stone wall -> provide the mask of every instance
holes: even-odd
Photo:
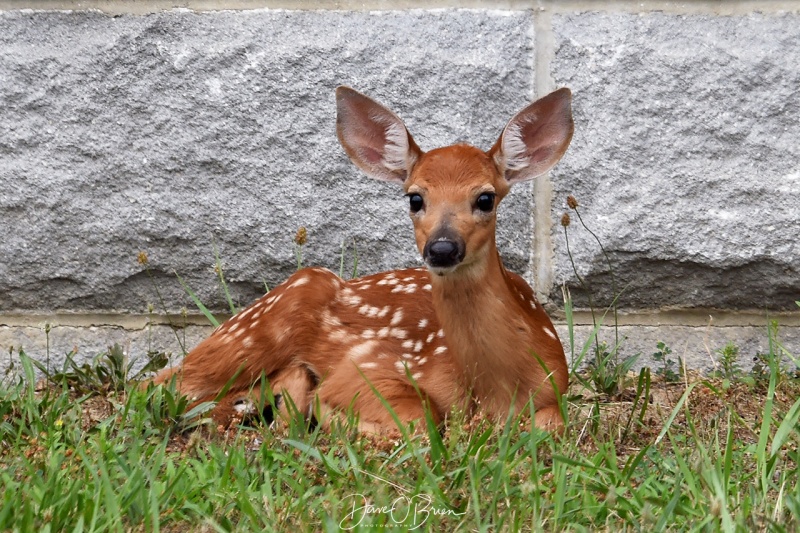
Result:
[[[661,339],[693,366],[707,368],[716,349],[733,339],[749,357],[767,349],[766,321],[777,318],[786,349],[800,355],[800,243],[800,6],[795,2],[471,2],[462,10],[447,2],[295,2],[260,1],[170,2],[56,2],[25,0],[0,4],[0,348],[24,347],[31,356],[56,360],[75,346],[87,357],[118,341],[135,357],[151,348],[182,352],[164,314],[189,309],[188,348],[206,334],[176,273],[215,311],[226,309],[214,268],[216,248],[235,301],[246,304],[296,268],[292,237],[300,225],[309,229],[303,262],[338,269],[343,256],[348,272],[356,255],[360,274],[419,263],[401,190],[365,178],[351,165],[335,141],[333,88],[344,83],[373,96],[399,113],[424,150],[463,140],[487,149],[508,119],[530,100],[562,85],[573,89],[576,132],[569,152],[547,178],[516,188],[500,209],[499,246],[508,266],[526,276],[558,317],[565,285],[584,310],[590,302],[573,269],[560,219],[569,193],[578,198],[580,218],[598,236],[606,255],[573,211],[567,234],[572,261],[600,310],[620,291],[625,353],[651,354]],[[136,258],[147,253],[149,273]],[[588,312],[580,312],[579,323],[590,323]]]

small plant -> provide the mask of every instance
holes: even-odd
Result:
[[[561,225],[564,229],[566,249],[574,274],[587,297],[593,325],[594,359],[588,361],[588,379],[594,391],[615,398],[625,387],[626,377],[639,358],[638,354],[620,361],[618,351],[620,343],[618,323],[617,300],[620,294],[618,291],[612,263],[599,237],[585,224],[580,213],[578,200],[570,194],[567,198],[567,205],[576,215],[581,225],[596,241],[607,263],[611,281],[613,297],[610,307],[599,320],[596,314],[592,293],[582,276],[578,272],[570,248],[568,229],[571,223],[571,218],[568,212],[563,213],[561,220]],[[610,350],[608,343],[600,341],[599,336],[602,321],[609,310],[613,312],[614,338],[614,347]],[[572,317],[572,307],[571,300],[568,301],[568,292],[565,288],[565,311],[570,323]],[[570,343],[573,347],[573,361],[575,360],[574,345],[574,338],[570,324]],[[582,360],[588,346],[586,346],[578,360]]]
[[[678,382],[680,379],[680,368],[676,373],[676,361],[670,358],[672,353],[672,349],[660,340],[657,344],[657,351],[652,354],[654,360],[662,364],[662,367],[656,371],[656,375],[662,377],[667,382]]]
[[[626,388],[628,375],[631,370],[639,358],[638,354],[626,358],[620,362],[616,349],[610,349],[605,342],[601,342],[599,356],[594,360],[590,360],[587,364],[587,368],[589,380],[593,385],[593,388],[596,392],[604,394],[611,398],[615,398]]]
[[[214,272],[218,275],[225,299],[228,304],[231,314],[234,315],[238,312],[237,307],[234,303],[224,276],[220,255],[215,243],[213,245],[215,259]]]
[[[159,302],[175,335],[177,341],[183,353],[186,354],[185,342],[181,342],[181,339],[177,331],[177,327],[173,325],[166,310],[166,306],[158,286],[150,268],[150,263],[148,254],[141,250],[137,255],[137,262],[142,266],[143,266],[154,287]],[[149,312],[152,313],[152,304],[148,308]]]
[[[174,429],[180,432],[185,432],[211,423],[211,419],[204,415],[214,408],[215,402],[202,402],[189,409],[190,402],[188,398],[180,393],[173,382],[162,385],[149,384],[145,392],[145,407],[150,417],[150,422],[154,428],[163,431]]]
[[[613,300],[610,306],[613,311],[614,321],[615,343],[619,345],[618,319],[617,300],[621,293],[618,291],[613,266],[606,250],[598,236],[586,225],[582,218],[579,208],[580,204],[572,194],[567,197],[567,206],[574,211],[581,225],[594,239],[597,243],[608,265],[612,291]],[[571,221],[569,214],[565,212],[562,217],[561,224],[564,228],[567,251],[575,274],[584,290],[586,291],[593,317],[594,319],[594,306],[592,301],[591,294],[583,279],[579,276],[570,251],[567,228],[569,227]]]
[[[720,357],[720,369],[714,373],[714,374],[727,380],[732,380],[740,378],[742,374],[742,370],[738,362],[739,354],[739,348],[734,342],[730,341],[722,348],[715,351]]]
[[[53,372],[39,361],[32,360],[33,364],[43,373],[48,381],[57,385],[64,385],[81,394],[119,392],[124,390],[129,381],[137,381],[147,373],[159,370],[165,367],[169,358],[164,352],[147,352],[147,363],[138,372],[133,372],[134,363],[129,361],[120,345],[116,344],[105,352],[97,355],[91,362],[80,365],[75,361],[76,351],[67,352],[61,371]]]
[[[353,238],[353,266],[351,274],[351,278],[358,278],[358,252],[356,242]],[[344,239],[341,246],[340,260],[339,277],[344,279],[344,264],[345,254],[348,248]]]
[[[300,270],[302,268],[303,258],[302,253],[303,247],[307,242],[307,229],[302,225],[297,231],[294,238],[294,249],[296,258],[297,266],[297,270]]]

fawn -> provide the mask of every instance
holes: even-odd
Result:
[[[513,411],[520,412],[532,397],[537,427],[558,431],[564,426],[557,398],[567,389],[568,371],[564,352],[554,327],[529,286],[520,276],[505,270],[495,244],[496,209],[513,184],[538,177],[554,166],[565,153],[573,133],[570,90],[562,88],[527,106],[509,121],[495,145],[487,152],[463,143],[423,153],[396,114],[349,87],[337,88],[337,135],[349,158],[370,177],[401,184],[408,198],[417,245],[427,266],[381,273],[345,281],[324,268],[304,268],[221,326],[187,355],[180,367],[164,370],[154,380],[161,384],[175,376],[179,390],[196,402],[212,399],[228,384],[230,389],[211,414],[219,422],[248,406],[260,388],[254,385],[265,375],[273,394],[292,398],[278,402],[280,415],[286,416],[289,403],[323,421],[331,413],[352,407],[359,417],[359,430],[366,432],[395,432],[395,421],[374,391],[378,392],[403,423],[424,417],[426,405],[438,424],[455,408],[480,411],[500,420]]]

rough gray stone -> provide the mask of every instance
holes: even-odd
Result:
[[[43,319],[40,325],[21,327],[0,326],[0,379],[12,372],[21,371],[18,352],[22,347],[26,354],[44,364],[48,361],[51,369],[61,369],[67,352],[78,349],[74,359],[80,363],[87,362],[117,342],[139,369],[146,361],[147,352],[151,350],[167,352],[172,355],[173,364],[180,361],[184,349],[190,350],[212,332],[212,326],[190,325],[175,332],[168,326],[155,324],[141,328],[125,328],[106,325],[82,327],[60,325],[52,327],[49,336],[45,333],[45,324],[49,321]],[[710,327],[670,326],[619,326],[619,359],[638,355],[635,370],[648,365],[654,372],[664,366],[652,357],[658,342],[663,342],[673,351],[669,358],[674,364],[673,369],[677,371],[679,358],[691,369],[709,371],[718,368],[720,357],[718,351],[731,341],[739,348],[739,363],[743,370],[750,369],[758,355],[771,352],[766,320],[764,326]],[[569,360],[577,366],[585,366],[593,356],[593,345],[589,346],[580,365],[577,360],[589,339],[593,328],[589,326],[575,326],[574,351],[571,345],[567,325],[556,326]],[[799,363],[791,358],[796,357],[800,348],[800,327],[779,327],[777,339],[790,355],[782,352],[783,362],[788,369],[795,369]],[[616,341],[613,328],[604,326],[598,336],[598,340],[614,347]]]
[[[172,273],[178,272],[211,308],[225,308],[213,270],[215,242],[236,300],[245,303],[285,278],[294,268],[293,236],[298,226],[307,226],[310,240],[304,252],[306,263],[338,268],[343,241],[357,245],[359,272],[366,273],[418,263],[406,204],[398,188],[364,178],[346,158],[335,137],[334,87],[345,83],[371,95],[400,113],[424,150],[464,139],[488,149],[508,119],[531,99],[533,24],[531,13],[447,10],[370,13],[366,12],[251,11],[202,13],[174,11],[143,16],[110,16],[92,12],[0,12],[0,217],[4,226],[0,244],[0,310],[144,310],[149,303],[159,305],[153,284],[137,260],[138,251],[148,252],[151,273],[169,310],[192,305]],[[532,230],[530,186],[522,186],[507,199],[501,213],[499,245],[511,269],[527,271]],[[345,263],[353,261],[352,244]]]
[[[690,307],[794,309],[800,292],[800,75],[800,14],[755,14],[736,16],[600,13],[554,15],[555,56],[550,67],[558,84],[573,88],[576,131],[571,150],[554,172],[554,218],[566,210],[566,195],[576,195],[584,221],[595,231],[611,257],[618,287],[626,288],[620,304],[634,308]],[[596,241],[580,226],[573,212],[568,240],[579,272],[590,287],[597,303],[609,304],[612,292],[608,266]],[[557,285],[567,283],[577,304],[588,304],[568,260],[561,226],[554,231]],[[560,299],[560,291],[554,286],[553,297]]]
[[[635,357],[634,371],[648,366],[654,372],[665,369],[665,362],[654,359],[654,354],[659,351],[657,343],[662,342],[672,351],[665,359],[672,361],[670,369],[678,373],[682,367],[705,373],[722,370],[720,351],[730,342],[739,349],[737,363],[743,371],[750,371],[756,362],[766,363],[764,357],[770,355],[770,336],[766,321],[764,326],[698,327],[671,325],[649,326],[620,326],[616,336],[613,327],[603,326],[596,339],[613,349],[619,338],[617,362],[629,357]],[[574,328],[574,352],[569,341],[568,328],[563,325],[556,325],[557,330],[564,346],[568,359],[578,368],[584,367],[594,360],[595,346],[590,337],[594,328],[590,326],[578,326]],[[800,362],[797,358],[797,351],[800,347],[800,327],[779,327],[775,339],[785,350],[778,349],[776,343],[772,352],[788,371],[800,370]],[[585,349],[585,355],[581,359],[581,354]]]
[[[60,371],[64,366],[67,354],[71,352],[74,360],[79,364],[89,363],[100,354],[105,353],[115,344],[119,344],[133,366],[134,372],[142,368],[147,361],[147,353],[151,351],[167,353],[174,364],[182,359],[184,348],[188,351],[211,333],[213,327],[191,325],[176,331],[167,326],[156,324],[139,329],[105,326],[80,327],[59,325],[53,326],[46,333],[46,321],[36,326],[18,327],[0,326],[0,347],[3,355],[0,359],[0,380],[9,375],[23,375],[19,355],[20,350],[54,372]]]

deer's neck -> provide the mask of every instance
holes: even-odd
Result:
[[[525,368],[529,368],[530,330],[524,313],[520,311],[517,294],[495,248],[485,264],[471,266],[470,270],[460,275],[431,276],[433,303],[453,357],[463,374],[465,387],[470,390],[483,409],[500,414],[507,413],[512,403],[520,404],[520,399],[527,399],[527,386]]]

